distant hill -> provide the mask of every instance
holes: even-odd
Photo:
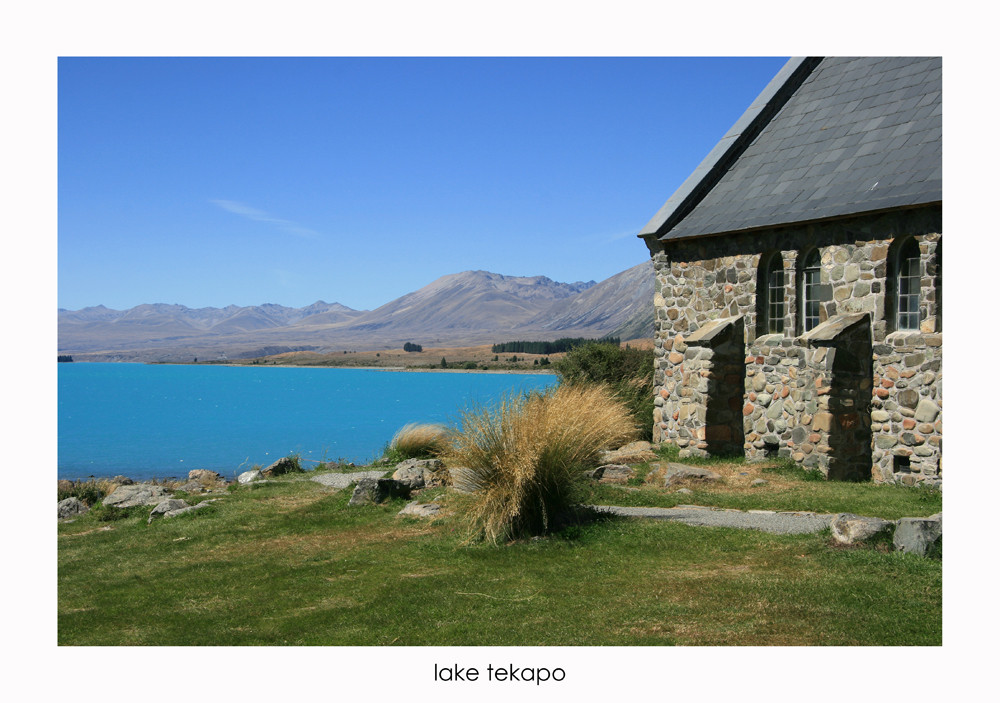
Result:
[[[307,307],[293,308],[272,304],[244,307],[232,305],[222,308],[194,308],[173,304],[145,304],[123,311],[110,309],[103,306],[89,307],[77,311],[59,310],[59,349],[72,348],[80,352],[112,349],[131,350],[136,348],[175,347],[192,342],[286,327],[310,320],[326,325],[345,322],[363,313],[337,303],[319,301]]]
[[[380,329],[405,327],[414,334],[437,334],[453,330],[500,330],[517,328],[546,311],[555,302],[570,298],[595,285],[594,282],[569,284],[556,282],[544,276],[528,277],[513,277],[482,271],[467,271],[462,273],[447,275],[416,291],[405,295],[357,318],[345,327],[355,330],[375,331]]]
[[[447,275],[371,311],[357,311],[337,303],[318,302],[300,309],[271,304],[244,307],[196,308],[166,304],[146,304],[122,311],[99,306],[73,311],[59,309],[59,352],[83,360],[115,359],[145,361],[188,361],[192,358],[237,358],[297,350],[338,351],[344,349],[400,349],[405,342],[449,346],[492,343],[514,339],[538,340],[569,336],[599,337],[611,333],[629,339],[617,330],[627,329],[637,337],[651,337],[653,278],[651,262],[645,262],[601,282],[560,283],[543,276],[525,277],[507,276],[482,270]]]
[[[651,320],[654,278],[652,262],[647,261],[611,277],[574,296],[555,302],[529,321],[525,326],[556,331],[571,329],[583,329],[606,330],[605,334],[620,328],[637,315],[643,314],[648,310]]]

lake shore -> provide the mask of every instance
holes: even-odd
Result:
[[[316,368],[402,372],[433,373],[472,374],[509,374],[532,375],[557,375],[556,371],[548,370],[518,369],[464,369],[411,367],[361,366],[335,366],[319,364],[275,364],[275,368]],[[213,366],[244,367],[249,365],[244,363],[200,363],[195,365]],[[175,364],[183,366],[192,364]]]

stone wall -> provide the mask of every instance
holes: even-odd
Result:
[[[901,482],[907,484],[922,482],[939,485],[941,476],[942,429],[942,339],[940,334],[928,334],[897,332],[887,336],[883,343],[874,347],[874,386],[871,417],[874,440],[873,455],[873,475],[876,480]]]
[[[787,456],[807,467],[829,472],[835,448],[822,441],[823,431],[815,422],[827,386],[819,371],[829,353],[800,340],[802,334],[798,295],[801,263],[814,246],[820,252],[820,323],[863,314],[869,326],[870,378],[858,379],[853,389],[839,386],[840,403],[854,393],[857,406],[870,409],[871,454],[868,473],[877,481],[939,481],[941,436],[940,206],[807,225],[666,243],[648,239],[656,273],[656,336],[654,441],[676,443],[685,454],[709,453],[707,427],[726,423],[710,422],[692,407],[693,379],[698,376],[724,385],[726,377],[742,388],[743,450],[750,459],[774,454]],[[918,242],[921,254],[920,332],[892,332],[890,282],[894,249],[910,235]],[[785,334],[758,336],[758,264],[766,254],[780,252],[785,278]],[[690,356],[688,339],[707,324],[738,317],[744,327],[743,374],[729,364],[724,372],[702,344]],[[721,389],[729,404],[733,392]],[[856,451],[845,445],[840,453]]]

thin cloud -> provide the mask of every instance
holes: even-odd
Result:
[[[583,237],[583,241],[604,244],[609,244],[624,239],[637,236],[638,229],[629,229],[623,230],[613,233],[604,232],[587,235]]]
[[[316,231],[299,225],[291,221],[271,216],[270,214],[237,201],[218,199],[211,199],[210,202],[227,211],[253,221],[270,224],[289,234],[305,238],[317,238],[321,235]]]

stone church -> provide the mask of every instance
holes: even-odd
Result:
[[[833,479],[940,484],[942,444],[942,66],[941,58],[809,58],[792,58],[641,232],[655,267],[656,338],[654,440],[679,445],[682,456],[741,454],[752,460],[781,455]]]

